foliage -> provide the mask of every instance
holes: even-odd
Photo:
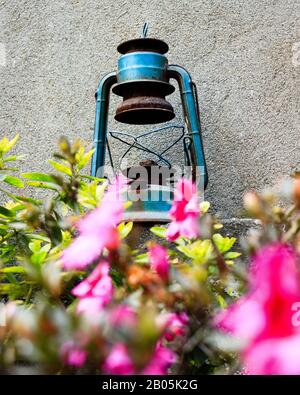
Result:
[[[54,169],[52,173],[24,173],[19,175],[16,168],[9,167],[9,163],[21,159],[9,154],[18,137],[10,141],[5,138],[0,141],[0,156],[1,190],[10,200],[0,207],[0,292],[3,302],[0,313],[5,325],[0,328],[0,367],[5,371],[19,362],[31,362],[42,372],[55,373],[121,373],[164,374],[168,372],[189,373],[232,373],[241,367],[237,353],[240,347],[237,339],[221,333],[216,326],[215,318],[218,312],[237,300],[247,291],[247,273],[243,262],[238,259],[241,253],[233,250],[237,238],[224,236],[222,226],[216,218],[210,214],[208,202],[197,203],[190,187],[189,196],[174,203],[171,212],[172,221],[169,227],[153,226],[152,231],[154,239],[140,249],[128,247],[139,243],[126,242],[134,224],[121,222],[122,207],[110,200],[111,186],[106,193],[107,181],[84,175],[84,170],[94,151],[86,152],[81,142],[70,143],[63,137],[59,143],[59,152],[49,162]],[[282,188],[278,197],[273,193],[267,192],[261,195],[250,193],[245,196],[245,208],[251,216],[260,220],[262,227],[244,244],[247,254],[253,255],[265,245],[279,240],[291,244],[299,253],[300,205],[299,182],[297,178]],[[46,190],[39,200],[22,194],[24,186]],[[293,199],[293,205],[283,208],[275,202],[285,196]],[[6,190],[6,184],[21,189],[16,194]],[[194,212],[184,209],[189,205],[194,207]]]

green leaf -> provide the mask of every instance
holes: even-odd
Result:
[[[9,151],[17,142],[18,141],[20,136],[19,135],[18,133],[14,138],[10,141],[9,142],[6,146],[6,148],[5,152]]]
[[[56,245],[61,243],[62,241],[62,233],[61,229],[57,226],[53,226],[51,229],[51,241]]]
[[[22,181],[16,177],[10,176],[11,175],[6,175],[3,180],[5,182],[8,184],[9,184],[18,188],[24,188],[24,185]]]
[[[30,249],[33,253],[30,258],[32,263],[36,265],[38,265],[42,264],[45,260],[50,249],[51,245],[49,244],[42,246],[42,241],[40,240],[33,240],[29,243],[29,247]]]
[[[217,294],[216,297],[220,307],[223,309],[227,307],[227,303],[223,296],[219,294]]]
[[[25,156],[23,155],[14,155],[10,156],[3,158],[3,160],[6,164],[6,162],[10,162],[24,159]]]
[[[135,261],[136,263],[141,264],[147,264],[149,261],[149,257],[147,253],[142,253],[144,254],[141,254],[137,256],[136,255]]]
[[[177,245],[181,245],[185,246],[186,244],[186,239],[183,237],[178,237],[175,241],[175,242]]]
[[[41,265],[45,260],[47,256],[47,252],[45,251],[40,250],[32,255],[31,258],[30,257],[32,263],[36,265]]]
[[[223,228],[223,224],[217,223],[218,224],[214,224],[213,228],[214,226],[214,230],[219,230]]]
[[[25,271],[24,267],[22,266],[10,266],[8,267],[7,267],[0,269],[0,272],[3,273],[24,273]]]
[[[128,223],[122,222],[118,227],[119,232],[121,239],[122,239],[126,238],[131,231],[133,226],[133,222],[126,222]]]
[[[36,181],[28,181],[27,180],[26,185],[38,188],[47,189],[53,190],[56,191],[60,190],[60,187],[58,185],[47,183]]]
[[[41,205],[44,203],[40,200],[38,200],[30,198],[23,196],[15,196],[14,198],[15,200],[24,202],[29,203],[35,205]]]
[[[70,168],[66,165],[59,163],[53,160],[49,160],[49,163],[58,171],[68,175],[68,176],[72,176],[72,172]]]
[[[207,212],[208,211],[210,207],[210,203],[208,201],[204,201],[200,203],[200,210],[202,214]]]
[[[1,140],[0,141],[0,152],[5,153],[7,152],[15,145],[19,138],[19,135],[16,135],[10,142],[7,137],[5,137]]]
[[[212,244],[210,240],[198,240],[193,243],[188,245],[183,245],[177,246],[177,250],[181,252],[189,258],[191,258],[195,263],[202,264],[206,263],[211,260],[212,260],[214,256],[213,253],[213,248]]]
[[[43,236],[39,234],[30,233],[26,233],[25,236],[30,239],[35,240],[40,240],[45,242],[49,242],[51,240],[47,237]]]
[[[11,218],[15,216],[15,212],[14,212],[11,210],[4,208],[6,207],[0,206],[0,214],[6,217],[7,217]]]
[[[155,226],[154,228],[153,226],[150,230],[153,234],[157,236],[162,238],[166,238],[166,233],[167,229],[165,227],[161,227]]]
[[[86,175],[80,175],[80,178],[85,179],[86,179],[94,181],[103,182],[106,180],[104,178],[100,178],[92,176]]]
[[[230,259],[228,260],[234,259],[242,255],[240,254],[242,253],[234,252],[229,252],[224,255],[225,259]]]
[[[41,245],[42,241],[40,240],[32,240],[34,241],[30,242],[28,246],[30,250],[34,253],[36,253],[41,249]]]
[[[8,232],[8,226],[6,226],[0,225],[0,235],[2,236],[6,236]]]
[[[16,278],[13,273],[9,272],[7,272],[6,274],[5,272],[7,280],[11,283],[14,284],[18,285],[16,284],[18,284],[18,280]]]
[[[49,252],[51,248],[51,244],[49,242],[47,245],[46,243],[43,247],[42,245],[41,251],[49,253],[47,252]]]
[[[42,173],[34,172],[32,173],[23,173],[20,175],[24,178],[34,181],[38,181],[43,182],[52,183],[56,184],[56,182],[55,178],[48,174]]]
[[[0,285],[0,294],[4,295],[13,293],[14,294],[16,295],[20,293],[23,293],[23,287],[20,285],[15,284],[11,283],[3,283],[1,284]]]
[[[14,206],[11,208],[9,209],[14,212],[15,212],[15,213],[19,211],[24,210],[25,206],[23,204],[19,204],[15,206]]]
[[[84,146],[80,145],[80,146],[77,150],[75,154],[75,160],[77,164],[79,163],[82,158],[84,154]]]
[[[224,253],[225,252],[229,251],[236,241],[236,238],[223,237],[221,234],[214,234],[213,236],[213,240],[220,252]]]
[[[78,164],[78,169],[80,170],[85,167],[90,160],[92,156],[95,151],[95,149],[93,149],[91,150],[84,155],[80,160]]]

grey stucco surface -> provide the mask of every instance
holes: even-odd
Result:
[[[94,94],[99,78],[116,67],[117,56],[116,47],[120,42],[137,36],[145,19],[150,23],[150,36],[161,38],[170,44],[169,61],[183,65],[190,71],[198,87],[206,153],[210,179],[206,197],[223,218],[238,215],[244,191],[253,188],[260,190],[266,185],[271,185],[280,177],[287,175],[300,166],[299,112],[300,98],[300,70],[293,47],[300,39],[300,2],[296,0],[197,0],[193,1],[177,0],[146,1],[130,0],[115,1],[107,0],[0,0],[0,42],[6,46],[6,66],[0,66],[0,133],[12,138],[18,131],[22,138],[17,150],[27,155],[26,171],[48,170],[47,161],[60,135],[64,134],[72,139],[79,137],[91,147],[94,119]],[[177,92],[171,101],[178,112],[180,100]]]

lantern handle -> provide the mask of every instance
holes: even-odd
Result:
[[[104,174],[105,154],[105,145],[107,137],[108,110],[109,104],[109,96],[111,88],[117,81],[117,77],[115,71],[105,75],[100,81],[95,95],[96,101],[95,123],[94,132],[94,145],[95,151],[93,155],[92,159],[91,176],[98,177],[102,178]]]
[[[197,166],[201,169],[201,173],[203,177],[203,185],[205,190],[208,183],[208,175],[202,139],[202,134],[197,95],[196,87],[188,71],[181,66],[175,65],[168,65],[168,77],[176,80],[180,88],[182,104],[185,118],[189,134],[193,142],[193,149],[191,152],[194,157],[193,166],[195,170]]]
[[[149,27],[149,23],[147,22],[145,22],[142,29],[141,34],[140,38],[141,37],[142,38],[146,38],[147,36],[148,31]]]

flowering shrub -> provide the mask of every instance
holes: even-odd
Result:
[[[241,356],[248,374],[300,374],[300,348],[299,325],[295,324],[295,305],[297,310],[300,297],[299,268],[299,235],[300,215],[299,184],[300,180],[297,175],[295,181],[286,182],[281,188],[277,197],[268,191],[260,196],[254,193],[245,194],[245,205],[249,213],[259,218],[262,224],[262,230],[250,239],[250,248],[254,250],[249,269],[249,288],[246,294],[226,310],[221,312],[216,318],[217,327],[238,337],[244,342],[241,348]],[[293,204],[285,209],[276,205],[277,198],[287,198],[292,200]]]
[[[106,181],[85,175],[82,171],[94,152],[86,152],[78,141],[72,145],[64,138],[59,142],[60,151],[51,162],[56,174],[36,173],[13,174],[18,169],[8,167],[8,163],[21,159],[8,153],[18,139],[11,141],[4,139],[0,142],[0,162],[1,182],[22,190],[25,185],[50,190],[51,196],[42,201],[0,188],[10,200],[0,207],[0,292],[3,303],[0,307],[0,369],[5,372],[25,362],[41,373],[165,374],[170,373],[233,373],[245,366],[247,373],[299,373],[298,352],[299,331],[293,320],[294,304],[300,301],[298,277],[300,187],[298,179],[283,188],[280,198],[287,195],[295,201],[293,207],[281,208],[275,204],[276,195],[267,193],[260,196],[254,193],[245,195],[245,207],[249,214],[261,221],[261,229],[245,243],[246,253],[252,257],[248,277],[243,261],[234,262],[241,254],[231,250],[237,239],[221,236],[222,226],[218,220],[208,213],[209,203],[198,201],[195,188],[191,181],[182,178],[176,186],[174,202],[170,211],[171,222],[167,227],[159,226],[152,227],[153,239],[139,249],[126,242],[133,224],[121,222],[125,204],[117,197],[125,182],[121,177],[108,186]]]

